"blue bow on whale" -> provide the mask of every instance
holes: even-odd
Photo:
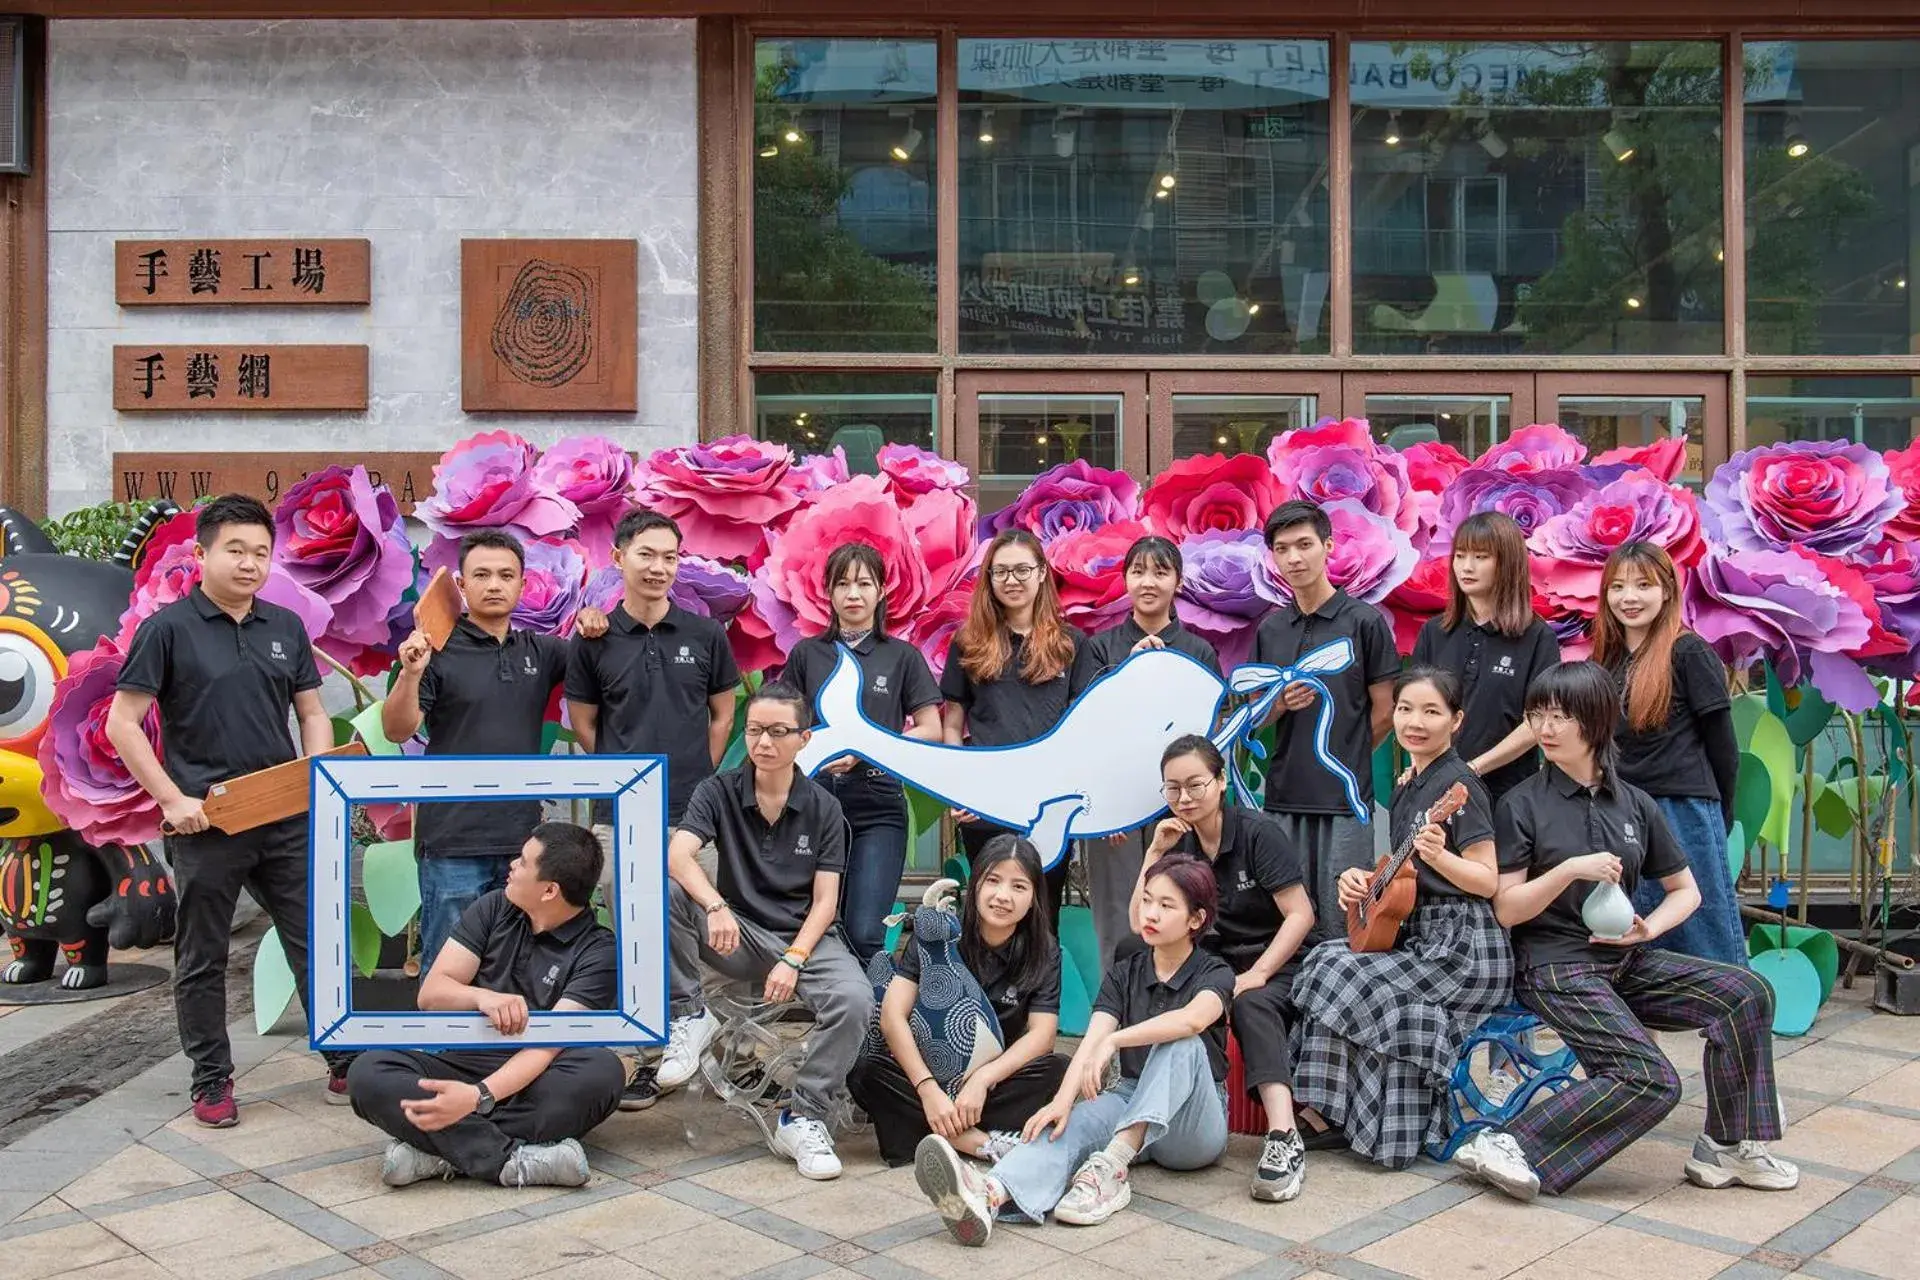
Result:
[[[1244,747],[1257,758],[1265,760],[1266,752],[1255,736],[1288,683],[1305,683],[1316,689],[1318,708],[1314,734],[1314,751],[1319,762],[1341,782],[1354,815],[1362,825],[1370,822],[1371,806],[1363,801],[1357,780],[1351,770],[1331,752],[1330,739],[1334,709],[1332,693],[1322,678],[1348,669],[1356,658],[1352,639],[1342,638],[1309,651],[1290,667],[1250,663],[1235,667],[1227,679],[1232,693],[1256,695],[1232,717],[1224,732],[1227,741]],[[1232,784],[1241,803],[1251,805],[1253,801],[1237,768],[1231,771]]]

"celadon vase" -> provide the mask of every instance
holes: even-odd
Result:
[[[1582,909],[1582,917],[1593,936],[1611,939],[1622,937],[1632,929],[1635,913],[1631,900],[1616,883],[1602,881],[1596,884],[1587,897]]]

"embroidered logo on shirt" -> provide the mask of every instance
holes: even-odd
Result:
[[[271,655],[274,659],[281,660],[285,660],[287,656],[282,642],[277,640],[271,641]]]
[[[691,665],[695,663],[695,660],[691,654],[689,646],[681,645],[674,660],[676,664],[684,664]]]
[[[524,668],[523,673],[528,676],[536,676],[539,674],[538,669],[530,655],[523,655]]]
[[[810,840],[807,834],[803,833],[798,836],[795,851],[796,856],[810,856]]]
[[[551,987],[558,982],[560,975],[560,968],[557,964],[553,964],[549,969],[542,982],[543,986]]]
[[[878,692],[884,692],[887,687],[887,677],[883,674],[875,677],[875,690]]]
[[[1496,665],[1495,674],[1511,677],[1515,673],[1511,656],[1502,656]]]
[[[1625,841],[1630,845],[1638,846],[1640,842],[1633,823],[1627,822],[1623,824],[1623,830]]]
[[[1234,888],[1235,893],[1251,892],[1255,887],[1255,882],[1247,871],[1241,869],[1238,873]]]

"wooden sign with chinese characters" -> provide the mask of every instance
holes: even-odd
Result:
[[[233,305],[366,305],[370,299],[370,242],[365,239],[330,239],[322,240],[117,240],[115,262],[116,297],[120,306]]]
[[[477,240],[462,240],[462,400],[465,411],[631,412],[637,409],[637,243],[631,240]]]
[[[442,455],[438,452],[341,452],[257,453],[123,452],[112,455],[114,499],[139,505],[163,497],[187,507],[200,497],[229,492],[249,493],[272,505],[307,473],[330,466],[365,466],[373,484],[389,486],[404,514],[433,492],[433,469]]]
[[[197,345],[115,346],[112,405],[121,412],[269,411],[366,409],[368,402],[368,348],[363,345]]]

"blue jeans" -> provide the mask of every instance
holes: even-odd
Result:
[[[887,929],[884,919],[897,901],[907,854],[907,832],[905,826],[891,823],[871,823],[853,829],[843,887],[840,921],[850,946],[862,965],[883,948]]]
[[[423,978],[463,913],[487,892],[505,887],[512,857],[504,855],[481,855],[477,856],[429,856],[419,858],[417,866],[420,895],[421,971]]]
[[[1015,1146],[991,1171],[1011,1198],[999,1211],[1004,1219],[1040,1223],[1064,1195],[1075,1173],[1089,1156],[1107,1146],[1118,1132],[1144,1122],[1148,1131],[1140,1156],[1170,1170],[1195,1170],[1215,1163],[1227,1148],[1228,1126],[1224,1088],[1213,1079],[1206,1050],[1197,1036],[1153,1046],[1139,1078],[1121,1080],[1111,1089],[1074,1105],[1065,1130],[1058,1139],[1047,1136]]]
[[[1749,964],[1744,931],[1728,863],[1727,847],[1728,833],[1719,801],[1702,798],[1657,797],[1653,798],[1687,857],[1701,896],[1701,905],[1683,923],[1652,944],[1661,949],[1744,968]],[[1644,918],[1667,896],[1656,879],[1642,878],[1633,896],[1634,909]]]

